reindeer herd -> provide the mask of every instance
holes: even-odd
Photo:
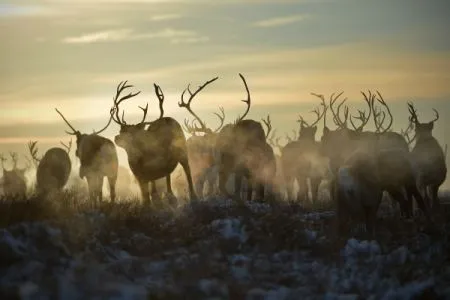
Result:
[[[201,91],[219,78],[210,79],[193,91],[189,84],[183,92],[178,107],[186,109],[194,120],[184,119],[184,127],[175,119],[164,115],[164,95],[160,86],[154,84],[154,90],[159,102],[160,115],[157,120],[147,121],[148,103],[142,110],[142,119],[136,123],[126,123],[124,111],[120,112],[120,104],[139,95],[141,91],[125,93],[134,87],[125,81],[118,85],[114,96],[109,119],[103,128],[90,134],[81,132],[74,128],[59,110],[55,109],[71,131],[65,133],[76,137],[76,149],[75,154],[79,161],[79,177],[87,180],[90,201],[100,201],[103,197],[102,192],[104,176],[108,179],[111,201],[115,201],[119,167],[116,145],[126,151],[129,167],[137,182],[144,203],[161,204],[161,197],[156,184],[165,178],[166,194],[170,199],[176,199],[172,187],[172,175],[179,164],[183,168],[191,201],[216,193],[238,200],[285,198],[292,201],[306,202],[310,193],[313,204],[319,199],[319,185],[325,181],[329,183],[329,195],[336,205],[340,230],[345,230],[349,220],[356,219],[364,222],[368,231],[373,232],[377,212],[385,191],[400,208],[401,214],[410,219],[413,215],[414,200],[424,216],[430,221],[434,212],[439,210],[438,190],[446,178],[447,171],[445,159],[446,153],[432,134],[434,125],[440,116],[435,109],[436,118],[428,122],[419,121],[417,110],[412,103],[408,103],[409,127],[399,132],[392,131],[393,117],[388,105],[379,92],[361,92],[367,109],[357,111],[357,115],[351,115],[345,99],[339,100],[344,93],[332,94],[327,102],[324,95],[312,93],[321,103],[312,111],[317,117],[310,125],[303,117],[299,116],[299,130],[294,132],[294,137],[286,136],[288,143],[282,146],[272,127],[270,116],[260,121],[247,118],[251,105],[251,95],[245,77],[239,74],[246,91],[245,112],[232,122],[225,124],[225,113],[222,107],[216,114],[220,123],[216,129],[210,128],[192,108],[192,102]],[[62,190],[67,184],[72,167],[69,155],[71,145],[51,148],[39,159],[35,142],[30,142],[28,146],[31,158],[28,162],[36,166],[36,192],[45,197]],[[17,154],[10,153],[13,164],[13,170],[6,170],[4,164],[6,158],[1,155],[4,193],[24,196],[26,188],[24,170],[17,168]],[[121,127],[113,141],[100,135],[113,122]],[[322,120],[323,130],[320,141],[316,140],[318,125]],[[330,116],[336,128],[330,128],[326,118]],[[371,120],[374,130],[364,130]],[[187,140],[184,131],[191,135]],[[231,188],[229,182],[234,177]],[[243,189],[243,181],[247,188]]]

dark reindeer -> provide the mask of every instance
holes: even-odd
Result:
[[[117,179],[118,165],[118,158],[116,148],[112,141],[99,135],[102,132],[107,129],[111,122],[112,118],[111,116],[106,125],[101,129],[90,134],[84,134],[74,128],[59,110],[55,108],[56,111],[62,118],[72,131],[65,131],[67,134],[76,136],[76,143],[77,147],[75,153],[76,157],[80,159],[79,177],[82,179],[86,178],[88,185],[90,201],[98,202],[102,200],[103,196],[102,190],[104,177],[107,177],[109,185],[111,202],[114,202],[116,198],[116,192],[115,188]]]
[[[440,206],[438,195],[439,188],[446,179],[447,171],[445,156],[444,152],[438,141],[433,137],[432,132],[434,127],[434,123],[439,119],[439,113],[434,108],[435,117],[432,121],[425,123],[419,122],[416,109],[412,103],[408,103],[408,107],[410,114],[410,122],[414,123],[415,131],[415,144],[411,152],[411,157],[415,172],[416,172],[417,185],[422,195],[433,211],[438,211]]]
[[[321,96],[321,105],[323,108],[322,113],[318,107],[312,111],[316,114],[316,119],[313,123],[309,124],[300,116],[298,121],[300,124],[299,134],[297,139],[289,142],[283,147],[281,151],[282,167],[286,185],[287,185],[287,195],[290,200],[294,200],[294,182],[297,181],[299,188],[299,193],[297,199],[304,203],[308,197],[308,178],[310,181],[312,198],[312,202],[315,203],[318,197],[318,191],[320,183],[324,177],[322,165],[324,158],[320,154],[320,144],[316,142],[315,137],[317,130],[317,125],[321,119],[326,116],[327,105],[325,103],[325,99]]]
[[[58,147],[54,147],[47,150],[42,158],[38,157],[37,141],[30,141],[28,144],[29,151],[37,170],[36,175],[36,193],[41,196],[45,197],[50,195],[52,193],[62,190],[67,183],[71,172],[71,161],[67,151]]]
[[[5,196],[23,198],[26,196],[27,188],[25,174],[27,168],[18,168],[17,163],[18,165],[18,155],[14,152],[10,152],[12,162],[12,166],[11,170],[7,170],[4,165],[7,159],[2,155],[0,155],[0,158],[3,171],[3,191]]]
[[[420,208],[425,212],[427,211],[415,185],[414,175],[409,160],[409,155],[406,141],[401,136],[388,131],[392,123],[392,116],[387,105],[381,95],[377,93],[378,97],[376,100],[386,108],[391,119],[388,126],[382,130],[385,114],[375,108],[374,104],[376,95],[369,92],[369,96],[362,93],[373,115],[376,128],[375,132],[362,130],[370,115],[370,110],[367,117],[360,111],[361,127],[354,126],[355,131],[347,128],[348,108],[344,113],[345,120],[340,119],[339,110],[339,105],[336,113],[333,109],[331,102],[330,106],[335,122],[339,127],[336,131],[327,130],[322,138],[322,146],[331,158],[330,162],[336,178],[332,187],[332,195],[339,197],[339,189],[342,189],[339,170],[348,168],[355,157],[366,157],[371,164],[375,164],[374,175],[367,174],[359,178],[355,175],[351,178],[353,182],[359,182],[369,175],[377,178],[378,185],[372,185],[374,195],[378,195],[378,190],[387,191],[391,197],[400,203],[403,213],[408,216],[412,213],[410,207],[414,196]],[[371,205],[368,214],[375,214],[367,218],[375,219],[377,209]],[[372,199],[370,203],[378,205],[381,200]],[[337,197],[336,201],[340,206],[343,202]],[[408,196],[405,198],[402,193],[403,188]],[[362,203],[354,203],[354,205],[362,205]],[[341,215],[345,215],[341,210]],[[373,183],[374,179],[369,181]],[[345,99],[340,105],[344,103]]]
[[[209,191],[212,192],[217,179],[215,175],[218,158],[215,149],[215,145],[219,130],[221,129],[224,123],[225,116],[224,109],[220,107],[220,113],[213,113],[220,119],[220,125],[214,130],[208,127],[204,121],[192,110],[191,105],[192,101],[198,93],[204,89],[208,85],[219,79],[215,77],[197,88],[193,93],[190,89],[190,85],[182,92],[181,100],[178,104],[180,108],[184,108],[195,118],[190,125],[188,119],[185,119],[185,130],[192,135],[192,136],[187,139],[187,146],[190,166],[193,180],[197,195],[203,196],[203,190],[206,182],[208,185]],[[189,98],[186,103],[184,99],[184,95],[187,91],[189,94]],[[200,133],[204,135],[199,135]]]
[[[143,118],[138,124],[127,124],[124,118],[124,113],[119,117],[119,104],[125,100],[134,97],[141,92],[131,93],[125,96],[119,97],[124,90],[133,86],[127,85],[127,81],[120,83],[117,88],[116,94],[113,100],[114,104],[110,112],[112,120],[120,126],[120,133],[115,136],[115,143],[127,152],[129,165],[138,182],[142,195],[143,201],[150,204],[150,196],[148,183],[152,182],[152,199],[155,200],[159,199],[154,182],[159,178],[166,177],[167,191],[170,197],[174,197],[171,185],[171,180],[170,175],[179,163],[184,169],[188,183],[191,201],[197,200],[197,196],[194,190],[188,158],[186,140],[182,129],[179,123],[174,119],[170,117],[163,117],[164,113],[163,106],[164,96],[161,89],[158,85],[154,84],[155,92],[159,100],[160,116],[157,120],[148,122],[145,121],[148,109],[148,103],[145,108],[139,107],[143,112]],[[149,125],[146,130],[145,125]]]
[[[270,178],[274,176],[276,171],[276,167],[275,156],[272,148],[266,141],[266,134],[260,122],[248,119],[244,119],[248,114],[251,104],[251,99],[249,90],[245,79],[242,74],[239,74],[244,84],[247,94],[247,99],[241,101],[247,104],[246,110],[242,116],[237,118],[234,124],[228,124],[223,126],[217,138],[216,147],[220,157],[219,170],[219,189],[221,194],[231,196],[226,189],[226,184],[231,173],[235,173],[235,197],[241,199],[240,195],[242,185],[242,181],[245,177],[248,183],[247,196],[247,200],[251,200],[253,192],[253,186],[256,186],[256,190],[260,197],[260,199],[264,199],[264,188],[271,182]]]

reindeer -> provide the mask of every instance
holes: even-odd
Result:
[[[264,187],[270,180],[268,179],[276,173],[276,167],[275,156],[272,148],[266,141],[266,134],[260,122],[253,120],[245,120],[251,105],[251,99],[249,90],[245,79],[242,74],[239,74],[244,84],[247,94],[247,99],[242,101],[247,104],[246,110],[242,116],[237,118],[234,124],[228,124],[223,126],[217,138],[216,147],[220,157],[219,170],[219,189],[222,194],[230,196],[226,189],[226,183],[231,173],[235,173],[235,193],[236,198],[240,199],[240,195],[243,177],[247,179],[248,186],[247,193],[247,199],[250,200],[253,193],[253,186],[257,184],[257,191],[262,200],[264,196]]]
[[[141,92],[131,93],[125,96],[119,97],[124,90],[133,86],[127,85],[127,81],[120,83],[117,88],[116,94],[113,100],[113,106],[110,111],[112,120],[120,126],[120,130],[119,134],[115,136],[115,143],[127,152],[129,165],[133,173],[137,180],[145,203],[150,203],[150,196],[148,184],[150,180],[152,184],[152,200],[159,200],[154,181],[166,176],[167,191],[170,196],[174,197],[171,185],[170,175],[179,163],[183,166],[188,183],[191,201],[197,200],[197,196],[194,190],[188,158],[186,140],[181,125],[174,119],[170,117],[163,117],[164,113],[163,105],[164,97],[161,89],[158,85],[154,84],[155,92],[159,100],[160,116],[157,120],[148,122],[145,121],[148,109],[148,102],[145,108],[139,107],[143,112],[143,118],[138,124],[127,124],[124,118],[124,113],[120,119],[119,112],[119,107],[120,103],[139,94]],[[145,125],[149,125],[146,130]]]
[[[104,177],[107,177],[109,185],[111,202],[115,202],[116,196],[115,186],[116,186],[118,167],[118,160],[117,151],[113,142],[106,138],[98,135],[107,129],[111,122],[112,118],[111,116],[106,125],[101,129],[90,134],[82,133],[74,128],[57,108],[55,108],[56,111],[72,131],[65,131],[65,133],[76,136],[76,143],[77,147],[75,153],[76,157],[80,159],[79,177],[82,179],[86,178],[88,185],[89,195],[90,201],[98,202],[102,200],[103,196],[102,190]]]
[[[376,110],[374,106],[375,96],[369,92],[369,96],[362,92],[366,102],[369,107],[369,114],[367,117],[360,111],[361,126],[357,128],[352,124],[355,130],[351,130],[347,128],[348,111],[347,107],[344,114],[345,120],[340,119],[338,105],[338,113],[334,112],[331,105],[330,106],[335,122],[341,128],[333,133],[328,132],[328,136],[324,135],[323,139],[323,143],[328,149],[329,153],[334,152],[341,160],[334,160],[333,170],[339,169],[342,163],[356,153],[362,152],[369,153],[373,156],[378,167],[378,175],[382,189],[388,192],[390,196],[400,203],[403,213],[407,216],[411,216],[412,212],[411,202],[414,196],[420,208],[426,213],[426,209],[415,185],[414,175],[409,162],[409,156],[407,144],[400,134],[395,134],[388,131],[392,124],[392,115],[381,94],[377,92],[378,96],[377,101],[387,109],[391,119],[388,126],[381,131],[382,125],[385,119],[384,115],[380,121],[381,112]],[[373,113],[376,130],[375,132],[365,131],[361,130],[368,121],[371,110]],[[406,190],[406,197],[402,194],[402,190]],[[342,147],[338,149],[339,142]],[[339,105],[341,106],[345,100]],[[372,149],[376,149],[375,153]],[[337,186],[332,185],[333,188]]]
[[[215,77],[197,88],[193,93],[190,89],[190,85],[184,90],[181,96],[181,100],[178,104],[180,108],[185,108],[194,118],[191,126],[186,118],[185,123],[184,121],[186,131],[192,135],[187,141],[188,153],[194,185],[196,188],[197,195],[202,196],[205,183],[207,183],[210,191],[214,190],[214,184],[217,179],[217,164],[218,158],[214,147],[218,134],[224,123],[225,116],[224,109],[220,106],[220,113],[213,113],[220,119],[220,124],[217,128],[213,130],[207,127],[205,123],[191,108],[191,104],[196,95],[208,85],[219,79]],[[184,99],[184,95],[187,90],[189,93],[189,98],[186,103]],[[204,135],[198,135],[198,133],[202,133]],[[195,124],[197,121],[198,125]]]
[[[319,143],[315,141],[315,135],[317,131],[317,124],[326,115],[327,106],[323,97],[320,97],[323,108],[321,113],[319,107],[313,110],[317,118],[313,123],[309,124],[300,115],[298,121],[300,124],[299,134],[297,140],[288,142],[281,150],[281,154],[283,172],[287,189],[288,199],[294,199],[293,187],[296,179],[299,186],[299,192],[298,199],[304,203],[308,197],[308,179],[310,179],[312,199],[313,204],[317,201],[318,195],[318,191],[320,183],[324,177],[323,158],[319,152],[320,148]]]
[[[383,188],[379,176],[379,166],[372,151],[357,151],[348,158],[343,165],[339,167],[335,182],[333,199],[334,197],[337,207],[338,227],[338,231],[341,235],[346,231],[348,221],[352,219],[356,221],[364,222],[368,233],[371,238],[374,235],[377,212],[382,199]]]
[[[7,170],[3,164],[8,160],[2,155],[0,155],[0,158],[3,171],[3,187],[4,195],[22,198],[24,198],[26,195],[27,188],[25,174],[27,168],[18,168],[17,163],[18,165],[18,155],[14,152],[10,152],[10,156],[12,161],[12,165],[13,165],[11,170]]]
[[[410,122],[414,123],[415,131],[415,144],[411,152],[411,159],[416,173],[417,185],[422,195],[426,200],[429,205],[434,211],[438,211],[440,206],[438,195],[439,188],[446,179],[447,169],[444,151],[436,139],[432,134],[434,124],[439,118],[439,114],[436,109],[433,109],[435,117],[432,121],[425,123],[419,122],[416,110],[411,102],[407,103],[410,115]]]
[[[28,148],[33,161],[37,169],[36,176],[36,190],[37,194],[46,197],[54,192],[61,191],[67,183],[71,172],[71,161],[67,150],[58,147],[54,147],[47,150],[42,158],[39,158],[37,154],[38,150],[37,145],[37,141],[30,141],[28,144]]]

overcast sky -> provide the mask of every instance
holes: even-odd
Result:
[[[42,149],[68,139],[64,134],[65,125],[53,109],[57,106],[79,130],[90,132],[106,123],[116,86],[121,80],[129,80],[141,94],[126,105],[129,122],[140,119],[138,106],[150,102],[149,119],[158,117],[157,100],[153,91],[153,83],[159,84],[164,91],[166,113],[181,121],[189,115],[176,105],[181,93],[188,83],[198,85],[216,76],[221,77],[194,100],[193,107],[213,126],[217,125],[212,113],[221,105],[231,121],[246,108],[240,100],[245,98],[245,90],[237,73],[244,73],[251,91],[253,104],[249,117],[259,119],[270,112],[273,124],[282,133],[296,128],[298,112],[311,119],[309,112],[318,102],[309,92],[326,94],[343,90],[354,106],[352,112],[363,102],[359,90],[378,89],[390,105],[395,117],[394,129],[399,130],[407,124],[406,101],[414,101],[419,111],[419,119],[427,121],[433,118],[432,106],[441,111],[441,119],[436,123],[435,134],[443,144],[450,142],[443,129],[449,126],[450,98],[450,41],[448,37],[450,2],[443,0],[383,0],[371,1],[349,0],[253,0],[223,0],[219,1],[203,0],[77,0],[3,0],[0,6],[1,67],[0,98],[2,113],[0,120],[0,151],[27,149],[25,143],[32,138],[41,141]],[[114,123],[105,134],[111,138],[119,129]]]

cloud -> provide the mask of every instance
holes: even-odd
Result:
[[[11,4],[5,3],[7,4],[0,4],[0,17],[23,16],[29,16],[48,15],[52,15],[56,13],[56,9],[50,7],[34,5],[17,5]]]
[[[137,33],[134,29],[123,28],[125,29],[111,30],[101,31],[84,34],[79,36],[67,37],[62,40],[63,43],[74,44],[84,44],[104,42],[115,42],[134,41],[150,39],[168,39],[173,41],[178,39],[195,38],[199,39],[198,35],[195,31],[187,30],[180,30],[169,28],[164,29],[160,31],[151,33]]]
[[[309,18],[310,17],[309,15],[297,14],[298,15],[293,15],[281,17],[267,19],[258,21],[254,23],[253,22],[253,26],[258,27],[275,27],[282,26],[299,22]]]
[[[182,38],[176,38],[171,40],[171,43],[174,44],[187,44],[202,43],[206,42],[210,40],[210,38],[206,36],[200,36],[200,37]]]
[[[150,20],[153,21],[165,21],[170,20],[182,18],[180,14],[165,14],[163,15],[156,15],[151,17]]]

